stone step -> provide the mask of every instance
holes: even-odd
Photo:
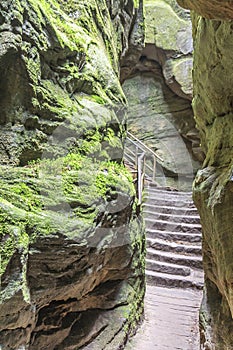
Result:
[[[203,287],[203,280],[201,277],[194,280],[189,276],[179,276],[169,275],[159,272],[148,270],[146,270],[146,280],[147,284],[156,286],[160,286],[174,288],[178,287],[181,288],[193,288],[202,289]]]
[[[146,259],[146,269],[149,270],[164,273],[169,274],[186,276],[190,275],[190,268],[186,266],[177,266],[179,265],[164,262],[156,261],[150,259]]]
[[[173,252],[169,252],[157,250],[153,248],[147,248],[147,259],[148,259],[156,261],[163,261],[169,263],[186,266],[195,268],[200,269],[202,269],[202,258],[199,256],[191,256],[182,254],[178,254]]]
[[[151,196],[147,197],[145,197],[144,200],[145,200],[147,204],[151,205],[164,206],[168,206],[178,208],[178,209],[183,207],[190,208],[196,208],[193,202],[194,201],[183,199],[178,200],[174,199],[168,199],[170,198],[165,199]]]
[[[201,232],[201,225],[199,224],[197,224],[181,223],[163,220],[156,220],[149,218],[145,218],[145,223],[147,228],[152,229],[160,230],[164,231],[166,230],[167,231],[184,232],[192,234],[199,233]]]
[[[192,191],[188,191],[175,188],[174,188],[167,186],[160,186],[153,183],[149,183],[151,184],[147,184],[145,187],[146,190],[156,191],[160,192],[173,193],[189,194],[192,195]]]
[[[200,219],[199,215],[181,215],[162,213],[145,209],[143,212],[144,218],[152,219],[156,220],[158,219],[162,220],[169,221],[184,223],[196,224],[200,224]]]
[[[166,192],[155,191],[150,189],[147,191],[145,191],[145,195],[148,196],[152,195],[159,198],[161,197],[164,198],[169,198],[178,199],[185,198],[191,200],[192,200],[192,194],[184,192],[168,192],[164,191]]]
[[[192,193],[188,192],[170,191],[157,190],[152,188],[149,188],[149,189],[145,191],[145,193],[150,194],[152,194],[161,197],[165,198],[166,197],[175,197],[180,198],[182,197],[192,199]]]
[[[165,193],[149,190],[151,191],[145,192],[145,197],[152,197],[166,199],[177,200],[185,200],[192,201],[192,196],[188,194],[181,194],[171,193],[163,192]]]
[[[186,191],[180,190],[166,186],[158,186],[158,185],[154,183],[151,183],[147,186],[145,186],[145,189],[148,190],[160,192],[180,194],[187,194],[192,195],[192,191]]]
[[[173,252],[190,255],[197,255],[201,256],[202,250],[201,251],[201,246],[182,244],[175,242],[171,242],[156,238],[154,239],[150,238],[146,238],[147,248],[153,248],[157,250],[169,252]]]
[[[146,236],[149,238],[156,238],[165,239],[169,241],[173,241],[191,243],[201,243],[202,239],[202,237],[201,233],[192,234],[188,233],[175,232],[163,231],[151,229],[146,229]]]
[[[155,203],[144,203],[143,206],[143,211],[145,210],[154,211],[158,213],[163,213],[179,215],[197,215],[199,216],[197,209],[192,207],[193,208],[185,207],[167,206],[160,206]]]

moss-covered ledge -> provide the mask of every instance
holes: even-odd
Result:
[[[115,344],[123,344],[132,327],[136,326],[142,312],[143,288],[143,236],[140,229],[141,223],[134,210],[134,188],[132,179],[123,166],[113,162],[93,162],[91,158],[74,153],[55,160],[44,160],[23,168],[1,168],[0,218],[1,224],[1,308],[0,316],[2,330],[1,341],[7,348],[13,348],[23,344],[30,344],[31,349],[49,346],[52,338],[55,346],[78,346],[90,342],[93,325],[88,326],[85,336],[77,332],[74,340],[71,335],[73,326],[79,320],[79,316],[93,309],[102,309],[105,314],[104,326],[98,319],[99,310],[93,311],[93,317],[97,319],[94,327],[107,328],[93,343],[100,342],[105,346],[109,340],[109,334],[113,339],[115,333],[122,332]],[[52,319],[58,312],[61,324]],[[121,322],[111,324],[115,318],[121,316]],[[48,303],[51,320],[45,315]],[[59,303],[60,311],[50,305]],[[65,336],[63,326],[66,318],[67,322]],[[93,293],[99,295],[100,299],[93,297]],[[74,307],[76,317],[72,317]],[[19,342],[15,344],[16,334]],[[66,316],[61,312],[64,308]],[[47,334],[45,340],[43,335]],[[109,323],[110,318],[114,319]]]

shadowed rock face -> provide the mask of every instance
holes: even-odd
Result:
[[[200,134],[202,147],[206,155],[202,170],[199,171],[194,184],[194,198],[200,214],[203,230],[203,254],[206,283],[206,293],[201,314],[203,329],[203,349],[233,349],[232,325],[233,307],[233,272],[232,268],[233,264],[232,252],[233,246],[232,234],[233,190],[232,176],[233,162],[233,136],[232,71],[232,21],[228,21],[232,7],[228,1],[221,2],[217,1],[205,2],[195,1],[190,8],[195,9],[204,16],[210,18],[220,18],[223,20],[212,20],[193,14],[194,56],[194,94],[193,105],[195,117]],[[217,17],[214,10],[219,9]],[[192,2],[184,1],[187,5]]]
[[[125,98],[118,79],[119,59],[131,48],[127,39],[136,22],[137,12],[132,1],[90,1],[86,4],[76,0],[64,1],[44,0],[6,1],[0,3],[0,221],[1,252],[0,346],[1,350],[28,349],[105,349],[118,349],[126,340],[129,333],[134,329],[142,314],[144,289],[144,242],[141,218],[135,213],[135,191],[132,178],[122,164],[123,142],[125,130]]]

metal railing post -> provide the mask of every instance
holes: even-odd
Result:
[[[142,194],[144,186],[144,178],[146,174],[152,181],[155,181],[156,175],[156,171],[157,159],[163,162],[163,159],[147,146],[133,135],[127,131],[126,141],[129,143],[125,145],[124,154],[125,159],[130,164],[134,166],[137,174],[137,189],[138,203],[140,207],[142,200]],[[153,161],[152,168],[146,159],[147,154],[151,160],[153,156]],[[132,149],[133,146],[133,151]]]
[[[157,156],[153,155],[154,162],[153,163],[153,170],[152,181],[155,181],[156,173],[156,157]]]
[[[142,203],[142,195],[144,187],[143,185],[144,183],[143,166],[142,164],[145,156],[145,155],[144,151],[139,157],[138,155],[138,160],[137,177],[137,182],[138,200],[138,205],[141,205]]]

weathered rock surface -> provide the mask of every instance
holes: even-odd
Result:
[[[119,82],[119,60],[128,48],[127,38],[137,18],[133,2],[89,1],[87,5],[80,1],[46,1],[42,0],[12,1],[5,0],[0,3],[0,103],[1,107],[0,122],[0,202],[1,272],[0,346],[1,350],[28,349],[118,349],[125,342],[129,333],[134,329],[142,314],[144,289],[144,243],[141,219],[135,213],[135,192],[132,179],[121,163],[125,128],[125,98]]]
[[[207,17],[216,18],[215,9],[220,17],[227,19],[221,21],[206,19],[193,13],[194,53],[194,96],[193,105],[195,117],[200,133],[202,147],[206,155],[202,170],[199,171],[194,184],[194,199],[200,214],[203,231],[203,254],[206,283],[206,296],[203,303],[201,318],[203,329],[203,349],[227,350],[233,348],[232,322],[233,312],[232,288],[233,276],[233,262],[232,255],[233,243],[232,239],[233,205],[232,163],[233,155],[232,80],[232,56],[231,49],[233,44],[232,33],[232,22],[228,20],[232,7],[228,1],[197,1],[193,2],[183,1],[192,8]]]
[[[138,0],[138,7],[135,14],[130,30],[126,39],[126,43],[128,39],[128,44],[126,44],[126,47],[122,54],[120,64],[121,69],[120,70],[120,79],[122,83],[131,73],[134,69],[135,64],[137,63],[141,55],[142,51],[144,47],[145,27],[144,18],[144,4],[143,0]]]
[[[192,27],[189,15],[189,13],[179,8],[175,1],[161,0],[156,2],[150,1],[145,1],[145,15],[146,30],[145,39],[147,46],[143,54],[149,58],[158,61],[162,67],[165,80],[168,85],[175,93],[184,98],[192,99],[192,52],[193,48],[192,41]]]
[[[192,161],[191,157],[181,136],[190,133],[193,129],[196,136],[194,119],[191,118],[192,112],[190,104],[187,99],[183,99],[174,94],[167,86],[164,80],[159,64],[152,61],[147,61],[138,66],[138,74],[125,82],[123,86],[126,95],[129,102],[128,111],[129,118],[128,120],[129,130],[152,149],[158,153],[164,160],[161,164],[165,175],[177,176],[177,174],[181,176],[190,176],[192,179],[194,168],[198,169],[199,164]],[[193,141],[193,149],[199,146],[198,141],[198,137],[194,136]]]
[[[196,1],[188,0],[177,0],[178,3],[185,8],[193,10],[202,16],[209,19],[226,20],[230,19],[231,21],[233,18],[233,14],[232,1],[230,0],[194,0]]]
[[[200,146],[200,139],[196,128],[191,105],[192,93],[192,30],[189,12],[184,10],[177,5],[176,1],[145,1],[145,8],[145,47],[139,60],[123,85],[129,104],[129,130],[165,159],[162,165],[165,174],[175,176],[192,175],[199,167],[199,162],[203,161],[204,156]]]

